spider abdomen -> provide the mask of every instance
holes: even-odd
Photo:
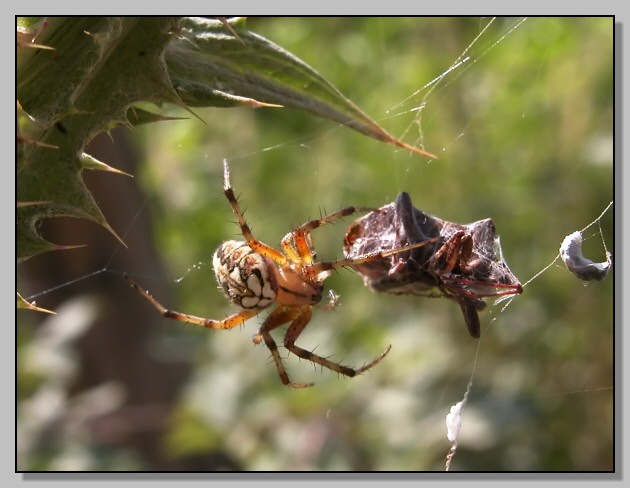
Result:
[[[276,300],[277,286],[274,273],[272,269],[273,265],[263,256],[253,251],[245,241],[225,241],[215,252],[213,258],[213,266],[217,281],[228,298],[237,305],[245,309],[261,309],[267,307]]]

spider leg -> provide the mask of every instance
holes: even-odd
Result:
[[[386,251],[377,251],[361,255],[351,258],[341,259],[329,262],[320,262],[309,266],[310,272],[316,275],[321,272],[330,270],[338,267],[353,266],[364,263],[379,260],[389,256],[412,250],[440,240],[440,236],[421,242]]]
[[[241,325],[248,319],[260,313],[261,309],[245,309],[240,312],[231,315],[220,321],[205,318],[182,313],[168,309],[162,305],[144,289],[137,284],[129,277],[125,273],[125,276],[131,287],[137,291],[156,308],[161,315],[167,318],[176,320],[212,329],[230,329],[236,326]]]
[[[303,388],[312,386],[314,383],[295,383],[290,380],[282,359],[280,356],[277,345],[270,333],[270,331],[284,324],[293,320],[301,314],[303,310],[299,308],[290,308],[278,307],[267,317],[259,330],[258,334],[254,338],[254,343],[259,343],[262,339],[267,347],[270,351],[281,380],[283,384],[295,388]]]
[[[271,247],[254,238],[250,228],[245,219],[243,213],[240,208],[231,185],[228,162],[224,158],[224,193],[236,217],[242,233],[248,244],[255,252],[271,259],[279,265],[286,265],[288,261],[284,255]]]
[[[312,316],[312,310],[309,306],[298,316],[292,322],[284,337],[284,345],[290,352],[303,359],[308,360],[329,369],[350,377],[353,377],[364,372],[377,364],[387,355],[391,348],[391,345],[377,358],[360,368],[351,368],[329,360],[312,352],[295,345],[295,341],[303,331],[310,321]]]
[[[310,232],[324,225],[328,224],[359,211],[371,211],[376,210],[371,208],[349,206],[316,219],[311,220],[301,225],[291,232],[284,236],[281,242],[281,245],[286,255],[294,262],[299,262],[303,265],[311,265],[314,260],[311,243],[309,238]]]

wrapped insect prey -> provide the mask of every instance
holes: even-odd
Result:
[[[395,201],[371,212],[353,222],[349,227],[344,240],[344,254],[347,259],[374,253],[384,252],[418,243],[427,242],[425,246],[357,264],[351,266],[362,276],[365,285],[376,292],[437,297],[441,296],[454,300],[459,304],[471,336],[477,338],[481,335],[478,312],[487,306],[483,298],[513,295],[523,293],[521,284],[504,261],[494,224],[490,218],[464,225],[454,223],[426,214],[413,206],[409,194],[401,192]]]
[[[582,243],[583,239],[580,231],[577,231],[565,237],[560,248],[560,255],[568,270],[580,279],[585,281],[602,280],[608,273],[612,263],[610,253],[606,252],[606,261],[597,263],[583,256],[582,251]]]

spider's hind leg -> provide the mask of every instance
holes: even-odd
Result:
[[[211,329],[230,329],[244,324],[246,320],[260,313],[261,309],[244,309],[227,317],[222,320],[215,320],[183,313],[168,309],[160,303],[146,290],[137,284],[125,273],[124,277],[129,282],[130,286],[134,289],[150,303],[163,317]]]

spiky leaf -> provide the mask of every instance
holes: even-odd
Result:
[[[129,107],[139,101],[182,103],[173,89],[162,58],[164,48],[178,28],[180,20],[172,18],[123,18],[80,17],[76,18],[50,18],[32,28],[39,34],[33,41],[54,48],[46,51],[18,46],[18,78],[17,91],[20,107],[18,111],[17,184],[17,200],[46,202],[39,205],[21,206],[16,209],[18,259],[22,260],[42,252],[60,248],[44,240],[37,231],[42,218],[64,216],[88,219],[98,223],[115,235],[83,181],[81,173],[84,167],[106,169],[107,165],[97,165],[82,149],[97,134],[117,122],[122,123]]]
[[[56,18],[24,18],[19,21],[18,66],[18,99],[17,202],[41,202],[37,205],[19,206],[16,210],[18,260],[24,260],[38,253],[61,248],[42,239],[38,231],[41,220],[48,217],[65,216],[88,219],[98,223],[115,235],[82,179],[82,169],[114,169],[84,153],[84,148],[95,135],[118,124],[132,125],[165,119],[141,109],[132,109],[137,102],[172,103],[190,110],[188,106],[216,106],[291,107],[339,122],[364,134],[427,156],[431,155],[395,139],[314,70],[296,57],[263,37],[246,30],[242,19],[169,18],[60,17]]]
[[[295,108],[338,122],[373,138],[404,148],[421,155],[434,158],[431,154],[398,140],[387,132],[316,71],[298,58],[267,39],[245,29],[244,19],[230,19],[231,30],[226,29],[225,21],[194,17],[185,19],[181,32],[166,48],[165,58],[174,86],[182,100],[190,106],[210,106],[227,107],[257,102]]]

